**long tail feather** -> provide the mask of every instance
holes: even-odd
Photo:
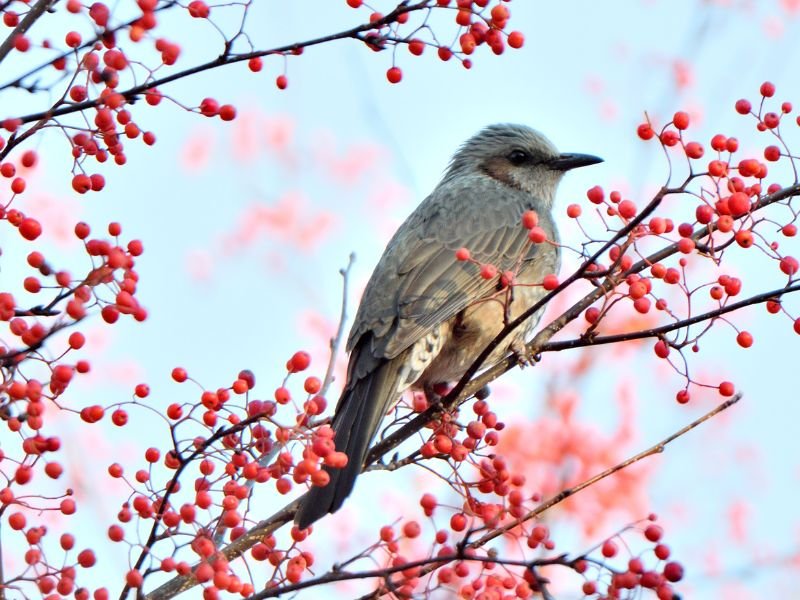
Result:
[[[332,424],[335,433],[334,440],[336,449],[345,453],[349,460],[344,468],[326,468],[331,478],[326,486],[312,488],[303,499],[295,517],[296,524],[303,529],[327,514],[337,511],[353,488],[357,477],[362,471],[369,447],[387,410],[398,394],[399,377],[397,358],[381,362],[377,368],[345,389],[339,402]]]

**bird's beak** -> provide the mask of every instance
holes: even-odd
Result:
[[[603,162],[603,159],[593,155],[573,153],[565,153],[549,161],[549,165],[553,170],[567,171],[572,169],[591,165]]]

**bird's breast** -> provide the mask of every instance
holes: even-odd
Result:
[[[469,306],[439,328],[440,349],[414,385],[416,389],[430,388],[439,383],[457,381],[506,325],[536,303],[544,294],[544,289],[540,286],[516,285],[509,289],[502,290],[490,298],[480,300]],[[490,367],[504,358],[509,352],[511,343],[529,338],[542,312],[538,311],[504,339],[491,353],[483,363],[482,368]]]

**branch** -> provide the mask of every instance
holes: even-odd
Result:
[[[220,551],[229,561],[237,557],[262,540],[264,536],[269,535],[292,520],[299,504],[299,499],[290,503],[267,519],[260,522],[243,535],[231,543]],[[145,600],[165,600],[176,596],[199,584],[192,574],[186,576],[177,576],[160,586],[155,590],[146,595]]]
[[[368,454],[367,465],[371,464],[421,429],[439,414],[461,404],[485,386],[518,365],[518,361],[511,355],[472,379],[488,356],[514,328],[542,308],[554,297],[576,281],[588,275],[587,267],[592,264],[619,240],[630,234],[655,210],[666,195],[681,192],[688,182],[677,188],[662,188],[645,208],[630,222],[584,262],[572,275],[515,320],[509,323],[479,356],[461,379],[439,403],[434,404],[373,446]],[[590,345],[589,341],[560,342],[552,345],[547,343],[553,336],[578,317],[590,306],[614,287],[615,283],[607,276],[604,282],[539,331],[526,346],[526,351],[532,355],[574,347]],[[761,303],[786,293],[798,291],[800,286],[794,285],[779,290],[754,296],[752,301],[744,300],[712,312],[651,330],[656,335],[724,314],[751,304]],[[624,275],[641,272],[655,263],[679,252],[676,242],[633,265]],[[753,212],[777,202],[800,195],[800,184],[795,184],[764,197],[755,204]],[[696,240],[716,232],[716,227],[710,224],[699,228],[691,237]],[[652,337],[644,331],[638,337]],[[625,339],[636,339],[634,332]]]
[[[36,4],[30,9],[17,26],[6,38],[0,45],[0,64],[13,48],[15,40],[19,36],[24,35],[27,31],[42,15],[55,0],[37,0]]]
[[[504,560],[493,557],[470,556],[462,551],[468,549],[475,549],[504,534],[525,522],[538,516],[559,503],[603,479],[645,458],[663,452],[667,445],[739,401],[741,397],[740,392],[712,410],[649,448],[582,482],[555,495],[521,517],[485,534],[476,540],[459,546],[459,552],[452,555],[431,557],[409,562],[393,567],[357,572],[337,571],[336,567],[328,573],[316,578],[297,583],[265,590],[252,596],[250,600],[259,600],[278,596],[311,587],[349,580],[384,577],[410,568],[421,567],[419,576],[423,576],[450,562],[468,560],[499,563],[528,567],[562,564],[569,566],[572,562],[563,556],[525,561]],[[293,518],[298,502],[297,499],[267,520],[260,523],[246,534],[221,551],[231,560]],[[147,596],[147,600],[161,600],[172,597],[196,585],[196,581],[188,577],[173,579]],[[372,593],[363,598],[375,598],[376,594]]]
[[[102,41],[104,34],[115,34],[126,28],[131,26],[139,20],[139,17],[113,27],[101,29],[101,33],[89,38],[76,48],[71,48],[67,51],[60,53],[56,59],[65,59],[74,55],[76,51],[85,50],[93,47],[96,42]],[[52,66],[53,59],[49,60],[32,68],[15,79],[4,84],[0,85],[0,91],[4,91],[8,88],[21,88],[36,92],[35,83],[27,86],[23,86],[23,82],[30,77],[43,70]],[[156,7],[153,12],[157,13],[173,7],[178,4],[178,0],[168,0],[166,3]]]
[[[647,457],[662,453],[667,445],[713,417],[729,408],[741,400],[742,394],[739,392],[710,411],[649,448],[602,472],[576,485],[561,492],[540,504],[537,508],[530,511],[523,516],[491,531],[468,545],[472,547],[478,547],[513,529],[522,523],[540,515],[549,509],[586,488],[614,474]]]
[[[756,295],[735,303],[670,324],[641,331],[604,336],[590,337],[584,336],[576,339],[559,342],[552,342],[541,345],[540,352],[557,351],[581,347],[608,344],[660,336],[673,331],[685,328],[697,323],[713,320],[725,314],[750,306],[766,302],[780,297],[785,294],[800,291],[800,282],[781,288]]]
[[[573,274],[515,319],[507,324],[479,355],[452,389],[440,402],[433,405],[372,447],[365,463],[369,465],[394,448],[418,431],[439,414],[461,404],[483,387],[518,364],[515,357],[509,356],[486,371],[480,376],[472,379],[495,348],[512,332],[529,318],[547,305],[549,301],[576,281],[583,278],[592,264],[619,240],[633,232],[639,224],[657,208],[666,195],[682,191],[678,189],[662,188],[649,204],[633,219],[581,265]],[[540,347],[565,325],[575,317],[567,318],[573,307],[534,338],[526,347],[532,356],[540,352]],[[581,301],[590,304],[612,287],[608,278],[605,283]],[[564,321],[555,328],[553,324]]]
[[[411,5],[400,4],[394,10],[375,22],[366,23],[346,30],[309,40],[263,50],[234,55],[221,55],[214,59],[187,69],[118,92],[129,101],[148,90],[212,69],[249,60],[253,58],[277,54],[284,55],[299,50],[347,38],[358,38],[358,33],[379,29],[396,21],[400,15],[428,8],[432,0],[423,0]],[[104,101],[100,97],[90,100],[23,116],[19,118],[22,123],[37,121],[41,119],[48,119],[97,107]]]
[[[636,229],[659,205],[667,194],[682,192],[682,188],[663,188],[641,212],[581,265],[572,275],[513,322],[509,323],[476,360],[464,376],[442,401],[416,416],[390,435],[373,445],[368,455],[365,468],[420,430],[440,413],[465,401],[488,384],[519,364],[511,355],[472,379],[486,358],[515,327],[542,308],[557,294],[576,281],[586,277],[588,268],[614,244],[633,233]],[[544,328],[525,347],[531,354],[601,343],[610,343],[624,340],[618,336],[606,336],[588,340],[548,343],[552,337],[593,303],[614,287],[615,283],[608,275],[605,281]],[[588,480],[555,496],[527,515],[523,519],[532,518],[577,492],[643,458],[662,451],[664,446],[738,401],[741,396],[737,394],[712,411],[651,448]],[[737,310],[746,306],[761,303],[782,295],[800,290],[799,283],[758,295],[713,311],[658,328],[623,335],[625,340],[656,336]],[[299,499],[288,504],[220,551],[230,560],[239,556],[268,535],[292,520],[299,504]],[[162,600],[192,588],[197,582],[191,576],[174,578],[147,596],[148,600]],[[673,244],[634,264],[627,273],[639,272],[656,262],[678,252],[677,244]],[[795,184],[763,198],[754,206],[756,210],[785,199],[800,195],[800,184]],[[692,237],[698,240],[716,231],[713,225],[701,227]],[[490,533],[490,538],[476,540],[476,544],[484,543],[501,533]]]
[[[347,266],[339,271],[343,279],[342,286],[342,303],[338,327],[335,335],[330,342],[330,348],[331,352],[325,376],[322,384],[320,393],[323,397],[326,396],[328,389],[333,380],[337,354],[344,335],[347,318],[347,308],[348,282],[350,271],[355,260],[355,253],[350,253]]]
[[[566,555],[561,555],[551,558],[541,558],[527,561],[485,556],[471,555],[462,551],[470,546],[459,547],[457,552],[447,555],[435,556],[408,562],[395,566],[389,566],[378,569],[357,572],[337,571],[335,567],[326,574],[316,578],[280,587],[265,590],[249,597],[248,600],[261,600],[274,597],[312,587],[325,584],[351,580],[375,578],[386,578],[390,575],[410,569],[421,567],[427,567],[433,570],[448,563],[458,561],[467,561],[523,567],[530,569],[543,566],[562,565],[570,567],[580,559],[568,559]],[[378,591],[362,597],[369,598],[377,597]]]

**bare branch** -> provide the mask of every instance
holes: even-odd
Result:
[[[347,308],[348,282],[350,271],[355,260],[355,253],[350,253],[347,266],[339,271],[342,277],[342,304],[337,332],[330,342],[330,357],[320,393],[324,397],[333,380],[336,358],[344,335],[347,318]]]

